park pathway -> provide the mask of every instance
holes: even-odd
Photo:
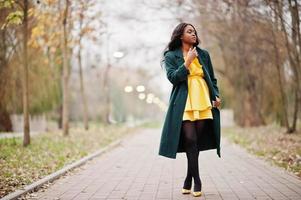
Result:
[[[173,199],[177,200],[184,199],[204,199],[208,200],[223,199],[227,199],[231,200],[240,199],[301,199],[301,180],[297,177],[279,168],[273,167],[269,164],[249,154],[243,149],[226,141],[223,137],[222,142],[221,158],[218,157],[215,150],[211,150],[200,152],[199,159],[200,174],[203,185],[203,197],[193,197],[192,194],[186,195],[181,194],[181,189],[186,173],[186,155],[183,153],[177,153],[177,159],[172,159],[164,157],[158,155],[158,150],[160,138],[160,129],[144,129],[129,137],[118,146],[106,153],[94,159],[68,175],[55,181],[44,191],[37,191],[30,199],[58,199],[65,200],[72,199],[77,200],[81,199],[85,200],[90,199],[127,199],[131,200],[138,199]]]

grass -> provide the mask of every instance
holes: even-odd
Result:
[[[271,125],[265,126],[247,128],[235,127],[231,127],[223,128],[223,135],[231,141],[245,148],[250,152],[276,165],[284,168],[287,170],[292,172],[301,178],[301,134],[300,132],[293,134],[285,134],[285,128],[272,124]]]
[[[110,125],[106,126],[93,123],[88,132],[79,127],[71,128],[69,137],[64,137],[60,131],[49,132],[40,134],[31,138],[31,144],[26,147],[22,147],[22,138],[12,138],[0,139],[0,198],[22,187],[40,179],[83,157],[107,145],[113,141],[127,134],[134,132],[138,127],[129,128],[123,125]]]
[[[139,126],[139,127],[148,128],[161,128],[162,124],[162,122],[160,121],[149,121],[145,122],[140,125]]]

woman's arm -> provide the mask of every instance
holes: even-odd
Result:
[[[178,67],[175,63],[173,58],[172,57],[169,53],[166,53],[165,58],[165,62],[164,60],[165,65],[166,73],[168,80],[174,85],[176,85],[182,82],[183,81],[187,80],[187,76],[190,72],[189,71],[185,66],[185,62]]]

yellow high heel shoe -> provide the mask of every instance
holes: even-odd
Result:
[[[193,191],[192,193],[194,197],[197,197],[202,195],[202,192],[200,191]]]
[[[191,190],[190,189],[186,189],[182,188],[182,194],[190,194],[191,192]]]
[[[202,184],[200,179],[200,186],[198,187],[195,186],[199,186],[195,184],[194,187],[194,189],[192,193],[194,197],[197,197],[202,195],[202,190],[201,192],[202,188]]]

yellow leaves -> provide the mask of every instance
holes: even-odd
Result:
[[[84,35],[88,33],[92,32],[96,29],[90,27],[86,27],[82,29],[81,34]]]
[[[45,31],[43,26],[39,26],[39,25],[35,27],[32,29],[32,37],[37,37],[45,34]]]
[[[49,5],[57,4],[58,1],[56,0],[46,0],[46,3]]]
[[[47,59],[43,59],[43,61],[46,67],[47,66],[49,65],[49,60]]]
[[[1,0],[0,3],[0,8],[12,8],[14,3],[16,2],[13,0]]]
[[[39,46],[41,47],[46,46],[50,47],[52,46],[56,46],[60,43],[61,31],[61,27],[62,26],[58,25],[58,21],[60,21],[60,16],[58,13],[57,6],[51,6],[59,1],[57,0],[49,0],[43,2],[43,6],[37,7],[36,7],[30,11],[34,15],[35,21],[34,27],[32,28],[31,37],[31,43],[29,43],[33,45],[33,47],[37,47]]]
[[[30,8],[28,11],[28,16],[30,17],[34,16],[35,10],[34,8]]]
[[[3,29],[8,26],[11,25],[18,25],[22,24],[23,19],[24,15],[23,10],[21,9],[17,9],[17,10],[9,12],[9,13],[6,17],[5,22],[1,27],[1,29]],[[0,2],[0,8],[8,8],[12,9],[14,7],[15,1],[11,0],[5,0]],[[28,17],[32,17],[35,11],[35,9],[34,8],[30,8],[29,10],[28,8]]]
[[[23,16],[23,12],[21,11],[15,11],[10,13],[9,13],[5,20],[5,22],[1,27],[1,29],[3,29],[9,25],[18,25],[22,24]]]
[[[56,50],[56,48],[54,47],[50,47],[50,53],[54,54]]]
[[[43,26],[39,26],[39,25],[37,26],[32,29],[31,36],[29,41],[29,45],[33,47],[33,48],[37,48],[42,45],[43,45],[44,41],[45,40],[41,40],[41,36],[45,34],[45,31]]]
[[[48,29],[46,25],[42,23],[39,23],[38,25],[33,28],[31,33],[30,44],[34,47],[45,46],[49,46],[49,47],[53,46],[57,46],[58,43],[60,43],[61,32],[59,31],[52,30],[52,31]]]
[[[38,48],[39,47],[39,43],[38,45],[37,40],[30,40],[28,43],[29,46],[33,48]]]

